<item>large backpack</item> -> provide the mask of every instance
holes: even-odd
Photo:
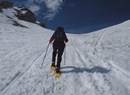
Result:
[[[54,39],[57,41],[64,41],[64,31],[59,29],[55,31]]]

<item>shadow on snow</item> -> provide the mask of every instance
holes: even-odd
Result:
[[[87,68],[80,68],[72,66],[65,66],[67,67],[62,67],[61,69],[62,73],[83,73],[84,72],[93,73],[97,72],[98,73],[108,73],[112,70],[109,70],[103,67],[97,66],[94,67],[89,69]]]

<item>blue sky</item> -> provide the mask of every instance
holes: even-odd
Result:
[[[11,1],[17,6],[21,6],[26,7],[30,9],[37,15],[37,19],[45,23],[47,27],[51,29],[55,29],[58,26],[62,26],[65,28],[66,32],[79,33],[89,32],[100,29],[106,27],[116,24],[120,23],[129,19],[130,19],[130,1],[128,0],[9,0]]]

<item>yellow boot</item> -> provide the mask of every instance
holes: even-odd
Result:
[[[56,67],[54,63],[52,63],[50,67],[50,69],[55,71],[56,69]]]

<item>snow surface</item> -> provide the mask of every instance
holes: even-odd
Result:
[[[51,59],[52,55],[52,45],[50,45],[42,69],[40,68],[43,60],[48,43],[49,38],[50,38],[54,31],[46,29],[34,24],[16,19],[12,14],[13,12],[12,10],[7,12],[7,9],[4,13],[0,13],[0,95],[130,95],[130,21],[127,21],[118,25],[117,25],[88,34],[67,34],[69,41],[66,45],[66,47],[63,55],[63,59],[61,64],[62,68],[61,67],[62,74],[60,78],[55,78],[53,75],[53,71],[50,70]],[[13,23],[13,19],[14,19],[20,24],[27,27],[14,26]],[[7,17],[6,15],[13,17],[12,19]]]

